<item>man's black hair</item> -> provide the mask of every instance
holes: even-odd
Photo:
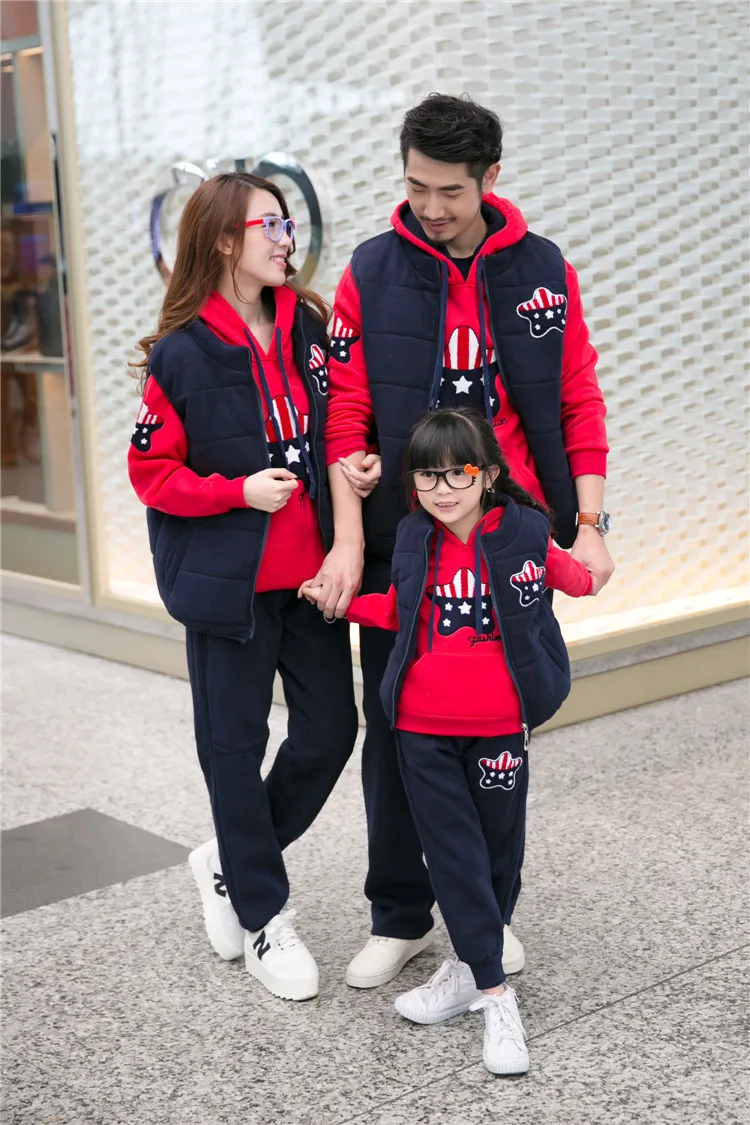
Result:
[[[410,148],[434,160],[455,164],[465,163],[471,175],[481,188],[483,177],[488,167],[502,159],[502,126],[497,114],[477,104],[466,93],[459,97],[432,92],[426,99],[406,113],[400,135],[401,156],[405,168]]]

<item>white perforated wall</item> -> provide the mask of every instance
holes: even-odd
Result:
[[[747,93],[743,63],[749,14],[745,3],[646,2],[570,3],[467,0],[463,3],[311,2],[78,0],[67,7],[93,351],[100,512],[110,593],[136,600],[155,599],[143,513],[126,480],[125,457],[138,398],[125,370],[136,340],[154,326],[164,288],[150,257],[148,218],[153,189],[172,162],[245,157],[280,150],[294,155],[320,183],[326,222],[324,256],[313,284],[329,297],[355,243],[383,228],[401,192],[397,137],[403,110],[431,90],[468,93],[499,111],[507,131],[500,192],[521,206],[532,228],[556,240],[578,269],[608,405],[612,458],[607,500],[617,524],[610,541],[618,564],[616,578],[595,604],[567,602],[560,608],[570,636],[735,598],[747,576],[745,488],[748,314],[746,189]]]

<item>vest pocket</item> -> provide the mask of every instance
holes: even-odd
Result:
[[[163,584],[167,590],[171,590],[175,582],[189,545],[193,529],[184,521],[184,525],[171,551],[165,561],[163,573]]]

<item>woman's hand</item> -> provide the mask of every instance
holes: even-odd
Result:
[[[243,487],[243,493],[245,504],[249,507],[269,513],[274,513],[284,507],[300,482],[288,469],[270,468],[258,472],[246,478]]]
[[[359,469],[355,468],[345,458],[339,458],[338,462],[347,481],[356,495],[363,499],[369,496],[379,482],[381,475],[381,457],[377,454],[368,454],[362,461]]]

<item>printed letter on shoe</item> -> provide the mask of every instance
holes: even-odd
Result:
[[[296,933],[291,922],[297,911],[289,910],[275,916],[259,931],[245,933],[244,947],[247,971],[263,984],[274,995],[283,999],[299,1001],[312,998],[318,994],[319,982],[318,968],[312,956]]]
[[[229,899],[220,866],[217,842],[214,838],[190,853],[188,860],[201,896],[206,930],[210,943],[217,954],[224,960],[234,960],[243,954],[245,932]]]

